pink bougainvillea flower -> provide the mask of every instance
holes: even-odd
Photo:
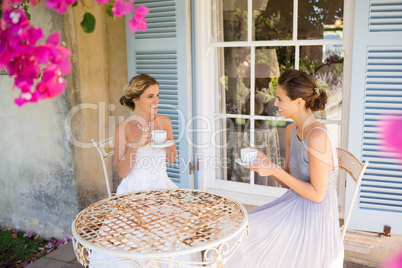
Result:
[[[145,18],[146,15],[148,14],[149,10],[147,7],[143,6],[138,6],[140,7],[135,7],[133,8],[134,12],[134,14],[131,20],[128,21],[128,25],[131,32],[135,33],[138,30],[142,31],[146,31],[147,29],[147,24]]]
[[[29,0],[29,1],[31,5],[35,5],[39,3],[41,1],[39,0]]]
[[[13,6],[18,5],[24,1],[25,0],[3,0],[2,5],[1,3],[1,8],[3,12],[9,10],[13,8]]]
[[[15,76],[13,89],[17,86],[21,91],[20,96],[14,101],[19,107],[29,102],[36,102],[40,99],[44,99],[54,97],[62,93],[66,85],[63,75],[68,75],[71,70],[71,65],[67,58],[71,56],[71,52],[66,48],[59,45],[60,39],[59,33],[55,33],[49,36],[44,45],[37,45],[37,43],[43,36],[42,30],[32,27],[26,17],[25,12],[21,9],[15,9],[4,12],[0,22],[0,68],[6,68],[10,76]],[[37,80],[38,82],[34,91],[31,89]],[[70,0],[71,4],[74,1]]]
[[[52,9],[61,14],[64,14],[71,5],[72,5],[79,0],[47,0],[45,4],[45,6],[49,8],[50,9]]]
[[[133,4],[135,0],[129,0],[129,2],[125,2],[124,0],[116,0],[115,3],[115,4],[112,8],[112,10],[113,16],[118,17],[118,18],[131,12],[133,8],[132,4]]]
[[[20,107],[29,102],[34,103],[36,103],[38,100],[37,95],[36,93],[26,92],[21,92],[21,96],[13,101]]]
[[[43,75],[42,81],[41,81],[37,84],[36,91],[37,94],[39,99],[43,99],[55,97],[62,93],[66,85],[65,79],[62,76],[62,74],[57,65],[52,65],[50,66],[44,70]]]
[[[382,121],[382,125],[381,136],[382,136],[383,144],[385,150],[390,152],[394,152],[398,153],[400,159],[402,160],[402,115],[389,115]]]

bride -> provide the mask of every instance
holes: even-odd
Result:
[[[177,152],[175,144],[173,141],[173,133],[171,121],[167,116],[161,115],[157,115],[157,111],[159,100],[159,83],[152,77],[145,74],[141,74],[131,78],[129,82],[124,88],[124,93],[119,102],[130,109],[133,113],[127,119],[117,125],[114,138],[115,153],[114,164],[119,175],[124,178],[117,189],[116,195],[137,191],[142,191],[173,188],[178,188],[168,177],[166,171],[166,161],[170,164],[174,162],[177,157]],[[90,267],[106,267],[108,268],[135,267],[135,263],[128,261],[122,261],[93,250],[90,259]],[[152,140],[150,133],[154,130],[165,130],[167,133],[166,143],[170,146],[163,148],[151,148]],[[201,258],[200,253],[176,257],[182,261],[200,262]],[[138,260],[143,263],[145,260]]]
[[[116,195],[134,191],[164,189],[177,187],[168,177],[166,171],[166,161],[170,164],[174,162],[177,156],[177,152],[176,147],[173,141],[173,133],[171,121],[167,116],[161,115],[157,115],[157,106],[159,102],[159,83],[153,78],[145,74],[134,76],[124,88],[124,93],[119,102],[132,110],[132,115],[116,126],[115,135],[115,166],[118,173],[124,179],[118,187]],[[171,147],[156,149],[150,147],[151,137],[150,133],[154,130],[165,130],[167,133],[167,140],[171,141]]]

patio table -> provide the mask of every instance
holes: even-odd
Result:
[[[85,266],[89,265],[92,249],[113,257],[113,261],[129,261],[133,263],[133,267],[159,267],[162,263],[170,267],[176,266],[185,267],[222,267],[228,258],[232,256],[240,243],[248,234],[248,228],[247,213],[244,207],[238,203],[227,198],[210,193],[196,190],[176,189],[135,192],[111,197],[93,204],[78,214],[72,223],[73,245],[78,261]],[[178,256],[188,255],[197,252],[202,254],[202,260],[198,262],[191,262],[177,259]]]

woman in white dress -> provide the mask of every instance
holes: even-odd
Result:
[[[153,78],[145,74],[140,74],[131,79],[124,89],[124,93],[119,102],[132,110],[132,114],[125,120],[116,126],[115,135],[115,166],[118,173],[123,179],[117,190],[117,194],[121,194],[135,191],[174,188],[178,188],[168,177],[166,171],[166,161],[170,164],[174,162],[177,156],[177,152],[176,147],[173,141],[173,133],[171,121],[167,116],[157,114],[157,108],[159,101],[159,83]],[[165,130],[167,133],[167,140],[171,142],[171,147],[156,149],[151,148],[150,143],[152,141],[150,133],[154,130]]]
[[[145,74],[134,76],[124,88],[124,93],[119,102],[130,109],[132,113],[127,119],[117,125],[114,138],[115,153],[114,164],[119,175],[124,178],[117,189],[116,194],[122,194],[137,191],[155,190],[159,189],[178,188],[168,177],[166,171],[166,161],[170,164],[174,162],[177,156],[177,152],[173,137],[172,125],[170,119],[163,115],[157,115],[157,111],[159,100],[159,83],[152,77]],[[90,267],[102,267],[113,268],[136,267],[135,263],[128,261],[121,261],[112,256],[109,256],[93,250],[90,259]],[[152,138],[150,133],[154,130],[165,130],[167,133],[167,140],[170,146],[165,148],[151,148]],[[184,261],[200,261],[200,254],[192,254],[177,258]]]

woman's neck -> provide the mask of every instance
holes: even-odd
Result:
[[[148,113],[143,111],[135,110],[134,110],[132,114],[132,116],[138,116],[142,118],[147,122],[149,122],[153,120],[154,119],[154,115],[148,112]]]
[[[304,110],[296,115],[294,118],[292,118],[300,131],[304,132],[304,130],[307,130],[310,125],[317,122],[317,121],[310,110]]]

